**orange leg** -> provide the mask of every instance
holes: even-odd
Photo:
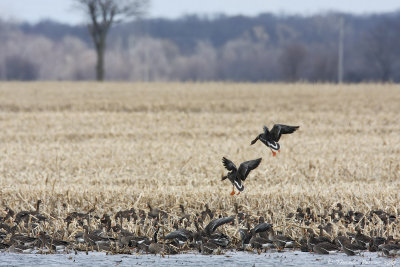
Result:
[[[276,152],[274,151],[270,148],[271,151],[274,157],[276,156]]]
[[[233,189],[231,193],[229,194],[233,196],[234,194],[235,196],[235,190],[234,189],[235,187],[233,185]]]
[[[278,151],[280,154],[280,149]]]
[[[238,196],[240,194],[240,190],[237,194]]]

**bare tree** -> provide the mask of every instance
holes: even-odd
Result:
[[[33,63],[27,59],[25,59],[21,56],[15,55],[16,56],[11,56],[7,57],[5,61],[5,65],[7,66],[6,71],[6,79],[9,80],[24,80],[22,81],[36,80],[38,76],[38,70],[34,63]]]
[[[96,77],[98,81],[104,80],[104,55],[106,47],[106,38],[111,26],[115,22],[117,22],[137,16],[144,13],[149,4],[149,0],[75,0],[90,18],[90,22],[88,24],[89,31],[93,41],[97,54],[96,73]]]
[[[375,73],[378,75],[378,79],[383,82],[389,81],[392,77],[393,71],[393,66],[397,59],[396,56],[398,53],[399,42],[397,25],[393,21],[389,20],[384,20],[373,26],[373,27],[367,34],[364,38],[365,53],[365,57],[367,61],[369,66],[373,68]]]
[[[281,67],[282,73],[285,79],[290,82],[296,82],[299,78],[300,70],[303,63],[306,57],[307,53],[305,46],[300,43],[291,43],[284,48],[281,55],[279,60]]]

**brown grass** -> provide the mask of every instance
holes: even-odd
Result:
[[[43,213],[65,219],[67,211],[86,211],[95,205],[98,216],[105,212],[113,213],[132,206],[145,209],[147,201],[167,211],[178,212],[180,202],[191,212],[198,212],[206,202],[220,214],[233,214],[233,202],[241,203],[243,211],[256,215],[264,215],[269,222],[286,225],[284,218],[298,207],[311,207],[318,215],[328,211],[339,201],[347,208],[366,212],[372,209],[380,208],[399,215],[400,160],[400,87],[396,85],[363,84],[359,85],[292,84],[178,83],[59,83],[0,83],[0,181],[1,207],[8,205],[16,210],[31,209],[36,199],[43,199]],[[239,196],[230,197],[231,184],[219,181],[224,170],[221,161],[223,155],[237,163],[262,156],[263,161],[245,182],[245,192]],[[301,126],[299,131],[281,139],[281,152],[275,159],[267,148],[259,143],[251,147],[249,142],[261,131],[263,124],[271,127],[273,123],[284,123]],[[67,210],[62,207],[63,203],[67,204]]]

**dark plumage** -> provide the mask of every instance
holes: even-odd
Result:
[[[398,251],[400,250],[400,245],[393,243],[389,243],[383,246],[382,245],[382,250],[384,254],[384,255],[389,256],[394,256],[398,255]]]
[[[356,243],[359,245],[367,248],[372,239],[369,237],[361,233],[361,228],[360,230],[359,228],[355,230],[357,230],[357,235],[356,233],[354,240],[355,238]]]
[[[116,241],[112,238],[107,238],[93,234],[88,232],[88,226],[86,225],[83,226],[84,231],[83,238],[86,243],[93,246],[94,245],[103,244],[107,243],[108,245],[110,242],[111,241]]]
[[[213,253],[217,248],[218,250],[218,245],[210,241],[205,242],[204,240],[203,240],[200,245],[199,252],[206,255],[209,254],[213,254]]]
[[[275,235],[274,232],[272,225],[270,226],[272,227],[268,227],[267,232],[268,230],[268,239],[274,243],[275,247],[279,250],[281,250],[286,247],[293,247],[294,242],[292,238],[282,235]]]
[[[185,242],[189,240],[190,242],[193,238],[193,232],[189,230],[185,229],[179,229],[170,233],[164,237],[164,239],[169,240],[174,240],[177,245],[181,245],[185,243]]]
[[[47,247],[52,249],[55,250],[65,249],[69,244],[69,242],[62,240],[55,239],[46,234],[46,232],[42,231],[38,234],[40,246],[43,248],[43,247]]]
[[[262,159],[263,158],[259,158],[254,160],[247,161],[240,164],[239,169],[237,169],[235,164],[227,158],[223,157],[222,161],[224,166],[229,172],[227,175],[222,177],[222,180],[229,179],[233,185],[233,192],[232,190],[231,195],[235,195],[234,187],[236,187],[239,191],[238,195],[239,194],[244,190],[244,186],[242,183],[247,177],[249,175],[250,171],[258,167]]]
[[[133,218],[135,222],[138,218],[137,216],[134,208],[130,208],[132,209],[124,210],[120,211],[115,214],[115,220],[119,219],[120,221],[121,226],[122,225],[122,221],[124,217],[125,218],[130,222],[131,218]]]
[[[264,232],[268,230],[272,227],[272,224],[267,223],[263,222],[265,223],[261,223],[259,224],[255,227],[254,228],[255,233],[259,233]]]
[[[212,220],[205,228],[204,230],[205,234],[209,236],[220,226],[227,223],[233,223],[234,221],[234,216],[229,216],[231,217],[225,217],[217,219]]]
[[[164,249],[164,245],[158,243],[157,237],[159,230],[158,226],[155,231],[152,242],[149,244],[148,248],[148,252],[152,254],[159,254],[163,253]]]
[[[313,247],[313,251],[318,254],[328,254],[333,251],[337,251],[338,249],[338,247],[336,245],[329,242],[322,242],[317,244]]]
[[[243,249],[244,249],[248,246],[250,241],[252,237],[252,233],[250,232],[246,229],[239,229],[239,231],[241,238],[241,244],[240,248]]]
[[[213,234],[208,237],[210,242],[211,242],[217,245],[225,248],[226,247],[230,244],[231,241],[229,237],[226,235],[222,233],[216,233],[214,234]]]
[[[361,246],[357,244],[351,243],[351,241],[347,238],[342,237],[340,238],[336,238],[337,241],[341,247],[343,252],[347,255],[350,256],[352,256],[358,253],[359,251],[367,249],[363,246]]]
[[[36,204],[36,210],[28,211],[22,211],[17,213],[15,218],[15,222],[18,224],[22,221],[26,223],[30,222],[29,221],[30,218],[31,222],[36,222],[45,221],[47,218],[43,215],[39,213],[40,204],[43,202],[39,199]]]
[[[31,237],[21,234],[16,234],[17,226],[13,226],[10,230],[11,234],[12,234],[10,238],[9,244],[15,245],[30,246],[34,245],[37,243],[38,239],[33,237]]]
[[[297,130],[300,126],[291,126],[280,124],[275,124],[271,130],[271,131],[265,126],[263,127],[264,131],[264,132],[258,135],[251,143],[251,145],[255,144],[259,139],[263,143],[270,148],[274,156],[276,155],[276,151],[280,152],[280,145],[278,142],[282,134],[290,134]]]
[[[270,247],[271,247],[273,243],[272,242],[271,240],[261,237],[257,237],[254,229],[253,228],[250,232],[251,236],[251,240],[250,238],[249,243],[253,248],[260,249]]]

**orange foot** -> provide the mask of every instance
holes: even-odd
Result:
[[[241,193],[239,192],[236,194],[239,195]]]
[[[233,196],[234,194],[235,196],[235,191],[233,191],[229,194]]]
[[[274,158],[276,156],[276,152],[274,151],[272,151]]]

